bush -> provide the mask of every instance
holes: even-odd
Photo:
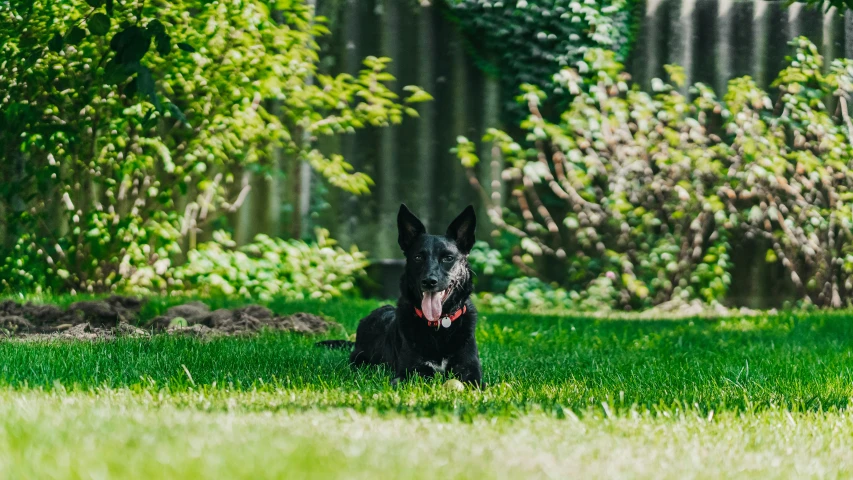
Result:
[[[117,288],[135,293],[147,293],[154,291],[163,294],[199,296],[236,296],[269,301],[275,298],[298,299],[327,299],[358,294],[354,281],[365,275],[366,255],[354,247],[347,251],[337,246],[325,230],[318,229],[316,242],[310,243],[298,240],[285,240],[261,234],[251,243],[238,248],[227,232],[216,231],[213,241],[201,244],[197,249],[190,251],[187,262],[169,270],[158,270],[154,265],[128,271],[126,284],[120,284]]]
[[[853,241],[850,203],[853,199],[853,127],[847,107],[853,87],[853,61],[833,60],[825,75],[823,61],[814,45],[803,37],[791,42],[796,51],[772,86],[779,92],[771,97],[747,77],[732,80],[722,101],[705,85],[697,84],[690,88],[692,100],[679,93],[684,73],[677,67],[668,67],[673,85],[656,79],[653,93],[644,93],[631,84],[612,52],[591,48],[574,69],[564,69],[554,80],[576,96],[557,122],[547,121],[538,110],[546,94],[536,87],[526,86],[520,100],[531,114],[520,126],[527,135],[522,142],[499,130],[490,130],[483,141],[492,143],[507,162],[502,176],[509,184],[512,203],[503,208],[500,200],[489,206],[490,221],[501,231],[514,236],[528,270],[575,292],[601,291],[600,299],[607,300],[606,279],[613,283],[612,307],[624,309],[644,308],[673,299],[719,301],[726,296],[734,266],[729,255],[735,242],[746,244],[769,262],[780,262],[799,297],[805,303],[837,307],[850,304],[853,297]],[[476,146],[461,136],[456,151],[466,168],[477,164]],[[826,106],[838,103],[837,113]]]
[[[511,281],[522,275],[521,270],[514,264],[505,260],[510,257],[511,247],[504,245],[497,245],[504,248],[493,248],[485,241],[476,241],[468,257],[468,262],[475,274],[474,279],[476,290],[493,292],[506,290]]]
[[[319,51],[315,38],[328,32],[305,1],[285,0],[269,3],[252,0],[188,2],[36,1],[0,4],[0,150],[4,158],[0,171],[5,180],[0,188],[0,275],[3,291],[102,292],[129,285],[136,272],[150,267],[162,272],[195,247],[196,236],[224,214],[234,212],[250,192],[239,176],[246,169],[278,179],[282,173],[295,188],[299,162],[308,162],[328,183],[354,193],[366,193],[373,182],[338,156],[326,157],[316,147],[318,137],[351,132],[367,126],[387,126],[417,112],[400,101],[387,85],[394,79],[384,70],[389,58],[367,58],[359,75],[326,76],[317,74]],[[416,87],[407,87],[406,104],[430,98]]]

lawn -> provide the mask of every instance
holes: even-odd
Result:
[[[485,313],[478,332],[487,390],[458,392],[443,388],[442,381],[416,381],[392,390],[385,370],[350,370],[345,352],[314,348],[315,339],[289,334],[206,340],[161,336],[150,339],[123,338],[112,342],[0,342],[0,469],[1,478],[72,477],[344,478],[625,477],[849,477],[853,472],[853,421],[849,413],[853,391],[853,320],[848,313],[786,313],[775,316],[718,320],[617,320]],[[276,312],[312,311],[334,318],[352,332],[359,317],[377,304],[351,301],[324,304],[273,302]],[[158,300],[145,307],[146,317],[162,312],[169,304]],[[216,307],[232,305],[233,301],[217,301]]]

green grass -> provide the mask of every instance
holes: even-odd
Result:
[[[486,478],[766,478],[805,477],[842,478],[851,476],[850,444],[853,419],[842,413],[796,413],[774,410],[742,416],[728,412],[709,418],[678,412],[669,417],[639,414],[609,418],[594,415],[557,421],[546,415],[534,414],[511,420],[478,418],[468,423],[389,415],[361,414],[346,410],[296,412],[246,411],[242,404],[257,404],[272,396],[247,392],[230,392],[230,408],[210,408],[207,396],[195,393],[165,395],[109,391],[92,394],[57,393],[7,392],[0,394],[0,478],[341,478],[352,479],[405,478],[425,479]]]
[[[488,389],[455,392],[444,389],[441,381],[416,381],[393,390],[387,372],[380,369],[350,370],[346,352],[314,348],[315,339],[289,334],[267,334],[254,338],[220,338],[208,341],[166,336],[95,343],[0,341],[0,447],[0,477],[87,476],[90,467],[109,476],[214,476],[225,477],[458,478],[554,476],[631,476],[650,477],[791,476],[846,477],[853,468],[853,425],[848,412],[853,394],[853,317],[843,313],[787,313],[770,317],[717,320],[602,320],[568,317],[482,314],[478,336]],[[311,311],[336,319],[351,333],[358,319],[377,304],[368,302],[275,303],[270,306],[278,312]],[[168,307],[166,300],[149,303],[143,315],[154,316]],[[217,300],[214,306],[235,306],[235,301]],[[51,457],[51,450],[64,448],[62,455]]]

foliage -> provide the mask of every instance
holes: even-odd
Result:
[[[506,242],[498,248],[494,248],[484,241],[476,241],[468,256],[468,261],[474,273],[475,291],[505,291],[511,281],[521,275],[519,268],[512,263],[505,260],[509,257],[510,245]],[[497,239],[494,243],[498,243],[501,239]]]
[[[571,296],[566,290],[554,287],[535,277],[520,277],[511,280],[503,293],[496,293],[488,290],[478,294],[478,305],[485,309],[502,312],[517,312],[546,313],[550,312],[578,310],[577,304],[578,294],[574,291]]]
[[[814,8],[823,10],[826,12],[835,7],[841,15],[847,10],[853,9],[853,0],[793,0],[789,3],[801,3]]]
[[[504,233],[492,239],[498,248],[494,248],[484,240],[476,242],[468,257],[469,264],[474,272],[475,290],[478,306],[491,311],[545,313],[591,310],[609,310],[611,302],[609,297],[603,301],[598,297],[614,291],[609,279],[604,279],[610,288],[603,289],[592,287],[583,292],[567,291],[555,284],[549,284],[536,277],[524,276],[525,271],[530,269],[521,258],[529,256],[524,254],[517,242],[513,242],[512,235]]]
[[[616,0],[594,1],[567,0],[446,0],[448,14],[457,25],[469,43],[478,65],[488,73],[500,79],[506,118],[516,121],[526,116],[525,110],[513,100],[521,84],[532,84],[548,92],[557,113],[567,104],[572,93],[549,80],[554,73],[582,59],[588,48],[599,47],[617,51],[622,59],[626,56],[633,40],[637,16],[633,11],[637,4],[636,0]]]
[[[838,307],[853,301],[853,189],[853,128],[847,107],[853,88],[853,61],[836,59],[826,69],[816,47],[803,37],[791,42],[796,51],[773,85],[779,91],[775,101],[748,77],[731,80],[725,99],[719,100],[708,86],[697,84],[691,88],[692,101],[679,93],[679,89],[656,79],[651,95],[631,86],[612,52],[590,49],[576,70],[566,69],[554,77],[565,88],[579,92],[557,123],[549,122],[538,110],[545,93],[529,85],[520,99],[531,113],[521,125],[527,137],[520,143],[499,130],[490,130],[483,140],[496,146],[507,164],[502,177],[510,183],[512,203],[508,210],[498,200],[489,207],[490,220],[501,230],[514,235],[530,271],[574,291],[600,290],[606,300],[605,278],[613,280],[614,308],[641,309],[673,299],[719,301],[726,296],[734,266],[730,258],[733,243],[759,251],[768,262],[780,261],[800,299],[809,304]],[[457,153],[469,169],[477,163],[475,145],[461,137]],[[831,96],[839,106],[837,116],[826,105]],[[679,78],[679,68],[670,67],[673,79]]]
[[[245,167],[277,179],[283,174],[291,187],[298,187],[295,165],[306,161],[331,184],[354,193],[366,193],[372,183],[368,176],[356,171],[339,155],[326,156],[316,148],[318,137],[352,132],[361,128],[399,123],[404,115],[418,114],[408,105],[430,97],[417,87],[406,87],[409,96],[402,103],[387,85],[395,79],[386,72],[387,58],[367,58],[358,75],[327,76],[316,73],[319,53],[315,38],[327,34],[321,18],[314,17],[311,8],[300,1],[281,0],[271,5],[255,0],[188,2],[128,0],[51,2],[40,0],[0,4],[0,149],[5,160],[0,170],[6,180],[0,189],[0,268],[3,290],[105,291],[127,283],[137,269],[151,267],[162,273],[195,246],[197,234],[223,214],[236,211],[250,190],[237,176]]]
[[[172,294],[212,297],[221,296],[251,298],[264,301],[280,298],[292,300],[311,299],[327,300],[356,292],[354,280],[365,275],[366,255],[353,247],[348,251],[336,246],[334,240],[328,238],[328,231],[318,230],[316,243],[309,243],[299,240],[285,240],[261,234],[251,243],[238,248],[226,232],[216,231],[213,241],[204,243],[188,253],[188,261],[168,271],[159,272],[153,267],[138,268],[127,279],[127,291],[143,293],[152,291]]]

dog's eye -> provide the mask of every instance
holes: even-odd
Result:
[[[453,262],[454,258],[453,256],[449,255],[448,255],[443,258],[444,263],[445,262]]]
[[[415,255],[414,257],[414,261],[417,262],[422,262],[423,260],[423,256],[421,255]]]

